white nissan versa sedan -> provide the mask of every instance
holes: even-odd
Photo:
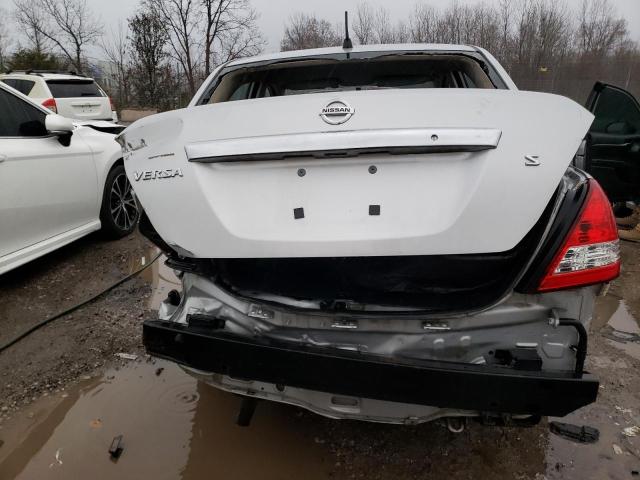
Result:
[[[114,138],[123,128],[107,122],[78,123],[56,114],[34,102],[16,90],[0,82],[0,274],[45,254],[100,228],[110,237],[118,238],[131,232],[135,227],[138,217],[138,206],[123,168],[121,151]]]
[[[497,61],[485,50],[470,46],[422,44],[323,49],[280,53],[230,61],[211,74],[187,108],[144,118],[117,137],[123,146],[125,168],[144,210],[140,230],[167,252],[169,265],[180,273],[183,291],[170,294],[155,319],[144,323],[144,342],[149,353],[175,361],[205,382],[252,399],[266,399],[298,405],[330,417],[413,424],[441,417],[476,417],[485,422],[533,423],[543,415],[562,416],[596,400],[599,381],[584,370],[588,327],[599,288],[619,274],[618,235],[608,199],[594,179],[570,165],[594,117],[567,97],[520,91]],[[242,412],[248,413],[255,402],[248,399]]]

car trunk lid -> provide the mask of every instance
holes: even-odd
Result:
[[[499,90],[445,89],[382,90],[321,93],[256,99],[187,108],[143,119],[125,130],[119,139],[125,147],[125,167],[141,202],[160,236],[184,256],[206,258],[254,258],[402,256],[477,254],[512,251],[539,220],[591,122],[591,114],[567,98],[547,94]],[[322,119],[323,108],[338,101],[350,108],[350,118],[342,124],[329,124]]]
[[[89,119],[109,119],[112,117],[110,100],[102,91],[93,80],[87,79],[71,80],[67,79],[61,80],[58,79],[54,80],[47,80],[47,84],[55,100],[58,113],[69,118],[73,118],[82,120]]]

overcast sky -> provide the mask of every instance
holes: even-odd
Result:
[[[279,50],[279,44],[285,24],[290,15],[299,11],[307,13],[313,13],[328,20],[333,24],[341,22],[344,10],[355,12],[360,0],[258,0],[251,0],[253,6],[260,14],[259,25],[267,40],[268,44],[265,50],[269,52]],[[119,21],[123,21],[132,14],[138,4],[137,0],[86,0],[94,12],[103,19],[107,27],[116,27]],[[404,0],[382,1],[368,0],[372,6],[385,5],[394,20],[407,19],[414,6],[418,2],[432,5],[436,7],[443,8],[450,4],[452,0]],[[640,0],[612,0],[621,14],[625,16],[633,38],[640,41]],[[0,6],[9,9],[12,4],[12,0],[0,0]],[[576,8],[580,4],[579,0],[566,0],[568,5]],[[477,3],[479,0],[459,0],[460,3]],[[498,0],[486,0],[490,3]]]

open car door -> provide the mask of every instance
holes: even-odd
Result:
[[[585,156],[585,169],[600,183],[612,202],[619,202],[640,199],[640,104],[630,93],[621,88],[599,82],[596,82],[585,106],[596,116],[587,136]]]

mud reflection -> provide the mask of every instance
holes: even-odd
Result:
[[[149,282],[152,286],[152,293],[147,304],[148,308],[155,310],[159,308],[161,302],[166,298],[169,291],[174,290],[182,291],[180,279],[176,276],[173,270],[165,265],[166,256],[162,255],[154,264],[143,272],[143,278]]]
[[[181,284],[180,280],[175,274],[173,270],[165,265],[166,255],[161,255],[151,266],[142,272],[141,277],[149,283],[152,287],[152,293],[147,302],[147,307],[154,310],[158,309],[162,301],[166,298],[169,291],[174,289],[181,291]],[[129,260],[129,266],[130,272],[134,272],[152,261],[160,253],[160,249],[153,247],[147,250],[142,256],[131,257]]]
[[[631,313],[625,301],[614,296],[608,296],[599,299],[596,309],[593,327],[593,331],[599,331],[603,336],[607,338],[610,345],[622,350],[629,355],[640,360],[640,325],[637,320]]]
[[[3,448],[0,452],[0,478],[7,479],[15,478],[25,467],[36,453],[42,449],[57,428],[64,419],[66,414],[78,399],[82,391],[82,387],[78,387],[73,393],[57,403],[52,399],[42,401],[43,405],[29,410],[37,410],[32,419],[28,416],[7,432],[13,438],[19,437],[29,431],[28,436],[21,445],[22,446],[8,453],[11,447],[11,440],[6,435],[7,440],[0,444]]]
[[[261,403],[259,414],[249,428],[236,427],[234,421],[239,405],[238,398],[197,382],[174,365],[163,362],[132,362],[123,369],[107,373],[102,380],[74,388],[69,396],[43,414],[40,422],[19,421],[10,427],[0,453],[0,479],[64,478],[121,479],[153,478],[157,479],[244,478],[326,478],[328,473],[323,460],[328,454],[304,430],[295,418],[296,410],[286,406]],[[113,437],[122,434],[124,451],[117,463],[109,460],[108,449]]]

